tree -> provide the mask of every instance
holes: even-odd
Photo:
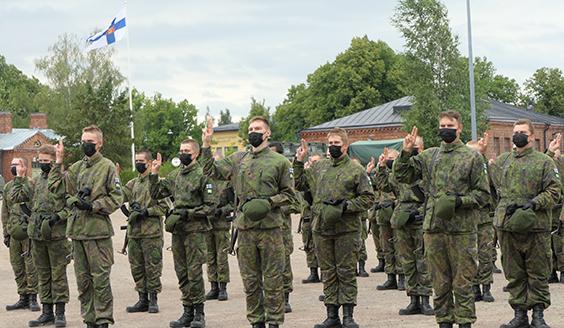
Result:
[[[225,111],[221,110],[220,111],[220,118],[218,124],[220,126],[222,125],[233,124],[231,115],[230,110],[226,108]]]
[[[516,105],[519,99],[519,92],[520,88],[518,83],[515,80],[499,74],[496,74],[496,70],[493,63],[485,58],[475,58],[475,80],[477,85],[483,89],[488,99],[495,100],[505,103]]]
[[[461,57],[458,47],[458,38],[452,34],[449,24],[446,7],[437,0],[401,0],[392,19],[392,24],[400,31],[405,41],[405,52],[400,75],[405,78],[404,92],[413,96],[413,105],[411,110],[404,112],[404,130],[409,131],[413,125],[417,125],[421,134],[425,139],[426,145],[438,145],[440,141],[437,135],[438,124],[436,118],[441,111],[455,109],[461,113],[464,127],[462,139],[467,140],[471,138],[467,60]],[[480,83],[476,83],[476,91],[477,119],[481,131],[485,128],[485,121],[484,113],[487,103],[479,100],[484,98],[484,91]]]
[[[550,68],[544,67],[537,70],[532,77],[526,80],[524,84],[524,96],[522,100],[523,105],[526,106],[533,104],[534,111],[551,115],[562,117],[564,117],[564,77],[562,71],[557,68]]]
[[[251,97],[251,105],[249,113],[247,117],[241,119],[239,129],[239,136],[244,140],[248,140],[248,133],[249,121],[251,117],[258,116],[262,116],[270,120],[270,107],[265,106],[265,99],[259,102],[253,97]]]

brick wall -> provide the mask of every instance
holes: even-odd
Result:
[[[9,112],[0,112],[0,134],[12,133],[12,114]]]
[[[46,113],[31,113],[30,118],[29,128],[32,129],[47,129],[48,127],[48,117]]]
[[[12,180],[13,177],[10,171],[11,167],[11,162],[14,157],[22,157],[27,159],[28,163],[28,176],[31,176],[32,172],[32,167],[35,159],[38,155],[38,150],[42,145],[50,143],[49,141],[43,134],[37,134],[25,142],[14,149],[10,150],[2,151],[2,156],[1,162],[2,168],[1,172],[6,182]]]
[[[402,127],[387,127],[385,128],[378,128],[356,129],[346,129],[348,133],[349,141],[350,143],[358,141],[375,140],[380,140],[399,139],[404,137],[407,133],[400,128]],[[301,137],[308,142],[312,142],[327,143],[327,135],[328,131],[307,131],[301,133]]]

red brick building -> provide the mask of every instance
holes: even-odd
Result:
[[[15,157],[21,157],[27,159],[28,163],[28,171],[31,176],[32,171],[38,170],[37,157],[37,151],[42,145],[53,142],[57,137],[53,130],[48,129],[47,113],[35,113],[31,114],[29,128],[13,128],[12,123],[12,114],[8,112],[0,112],[0,172],[6,182],[13,179],[10,169],[11,160]]]
[[[326,135],[329,130],[335,127],[343,128],[347,130],[350,142],[370,140],[388,140],[402,138],[407,134],[402,129],[402,123],[401,112],[411,108],[410,97],[405,97],[344,117],[302,130],[300,135],[308,142],[326,142]],[[492,158],[504,152],[510,151],[512,146],[512,134],[513,124],[517,119],[528,118],[533,122],[535,129],[535,145],[536,149],[544,151],[547,147],[554,134],[559,132],[564,135],[564,118],[538,113],[495,101],[490,101],[490,108],[485,112],[489,125],[489,141],[488,157]],[[431,117],[429,119],[435,120],[437,118]]]

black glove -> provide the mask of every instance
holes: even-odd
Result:
[[[376,211],[378,210],[382,208],[381,207],[380,203],[376,203],[375,205],[374,203],[373,210]]]
[[[86,211],[91,211],[92,209],[92,204],[89,202],[83,199],[79,199],[79,202],[75,205],[78,209]]]
[[[174,212],[178,215],[179,215],[181,219],[186,220],[188,217],[188,210],[183,208],[179,208],[181,209],[175,209]]]
[[[223,215],[223,209],[221,208],[216,208],[214,212],[214,216],[218,218],[222,217]]]
[[[304,194],[304,201],[305,199],[307,203],[311,206],[313,203],[313,197],[311,191],[306,191]]]
[[[512,216],[518,208],[520,208],[523,206],[517,206],[519,205],[512,203],[514,204],[509,204],[506,208],[506,216]]]
[[[323,204],[335,206],[337,206],[344,202],[346,200],[340,199],[342,200],[338,200],[330,199],[331,200],[327,200],[323,201]]]
[[[450,196],[454,196],[455,198],[455,208],[457,209],[461,207],[462,205],[462,201],[461,197],[457,193],[447,192],[447,195]]]
[[[4,243],[7,248],[11,247],[10,246],[10,235],[5,235],[4,238]]]
[[[563,226],[563,222],[559,220],[558,223],[558,225],[556,231],[553,233],[560,235],[562,234]]]
[[[416,211],[411,211],[408,219],[407,223],[411,223],[416,221],[422,219],[422,215],[419,215],[419,211],[415,210]]]
[[[57,223],[60,219],[60,216],[58,214],[54,213],[55,214],[52,214],[48,220],[49,220],[49,226],[51,227]]]
[[[529,201],[521,208],[524,210],[532,209],[534,211],[536,208],[536,203],[533,201]]]

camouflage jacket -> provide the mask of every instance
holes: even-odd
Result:
[[[41,234],[41,227],[42,221],[50,219],[52,214],[57,214],[61,218],[51,228],[51,238],[48,240],[60,240],[66,238],[66,226],[68,213],[65,209],[65,192],[61,185],[54,191],[49,190],[48,174],[43,172],[29,183],[27,178],[17,177],[15,179],[12,193],[15,200],[19,202],[31,202],[31,206],[32,214],[29,220],[28,229],[28,234],[31,239],[38,240],[45,240]]]
[[[213,230],[228,230],[232,224],[227,219],[231,214],[234,210],[234,200],[229,201],[228,196],[228,188],[230,188],[230,184],[229,181],[219,180],[214,180],[210,179],[215,187],[213,195],[214,200],[215,208],[221,209],[221,216],[216,216],[213,212],[210,216],[210,221],[212,225]]]
[[[210,148],[202,148],[202,155],[206,174],[214,178],[222,180],[230,180],[235,190],[238,205],[236,219],[234,223],[237,228],[242,230],[255,229],[266,229],[281,228],[284,220],[281,207],[285,205],[289,205],[297,201],[294,190],[293,171],[289,162],[284,156],[272,151],[267,147],[256,152],[250,150],[235,153],[219,161],[214,161]],[[268,198],[272,204],[272,208],[265,218],[257,221],[250,220],[243,215],[241,208],[249,198]]]
[[[124,201],[129,203],[130,209],[132,213],[131,204],[135,202],[139,204],[142,208],[146,208],[149,216],[144,218],[136,218],[132,220],[132,215],[128,220],[127,230],[128,238],[154,238],[163,236],[162,222],[163,218],[167,211],[168,207],[164,200],[155,200],[151,198],[150,188],[149,175],[139,176],[131,180],[123,187]]]
[[[334,235],[351,232],[358,232],[362,229],[359,214],[369,209],[372,205],[374,201],[374,195],[373,188],[364,168],[352,161],[349,156],[345,154],[341,159],[323,159],[313,164],[310,169],[304,170],[303,162],[294,161],[294,169],[296,176],[296,185],[299,190],[311,190],[313,195],[313,204],[312,208],[313,216],[312,230],[323,235]],[[345,200],[347,203],[347,207],[341,218],[341,221],[330,230],[322,230],[321,227],[325,225],[320,221],[324,220],[320,214],[324,202],[329,200]]]
[[[505,214],[507,206],[511,204],[523,205],[530,201],[536,202],[535,215],[536,213],[536,222],[531,231],[540,231],[545,232],[550,231],[552,218],[552,210],[555,204],[559,201],[561,192],[561,185],[559,173],[554,161],[548,156],[531,148],[525,150],[520,154],[515,151],[499,155],[495,163],[498,171],[495,177],[498,187],[499,203],[496,209],[495,215],[494,224],[498,229],[504,230],[504,225],[507,218]]]
[[[67,237],[77,240],[85,240],[109,238],[113,236],[114,232],[110,218],[110,214],[117,210],[123,202],[122,188],[113,162],[98,152],[91,157],[86,157],[70,166],[64,173],[60,164],[55,164],[48,178],[50,191],[55,192],[63,184],[66,191],[66,198],[74,197],[80,192],[90,188],[91,192],[85,199],[92,203],[92,211],[81,210],[75,207],[67,209],[69,213],[67,219]]]
[[[21,202],[15,201],[13,192],[14,188],[14,180],[13,180],[5,184],[4,189],[4,198],[2,202],[1,221],[2,221],[3,231],[3,236],[11,235],[16,224],[23,224],[30,219],[25,215],[21,209],[21,205],[26,204],[30,210],[31,208],[31,201]],[[22,180],[22,184],[27,185],[26,189],[31,189],[30,185],[30,181],[28,177],[24,177]]]
[[[208,231],[212,228],[207,216],[212,215],[215,207],[213,194],[214,192],[214,186],[203,173],[201,165],[197,162],[193,162],[187,166],[183,165],[169,173],[166,178],[161,179],[156,175],[151,174],[149,177],[150,181],[150,194],[153,199],[162,199],[171,196],[174,200],[174,209],[179,209],[194,210],[187,219],[182,221],[183,227],[175,230],[174,234],[181,232],[203,232]]]
[[[487,168],[482,156],[474,150],[457,141],[450,144],[442,143],[439,148],[434,147],[426,150],[416,156],[412,156],[409,152],[402,151],[393,167],[394,174],[399,182],[410,184],[422,179],[423,186],[428,186],[427,199],[423,229],[428,232],[440,232],[456,234],[476,232],[479,219],[479,209],[485,206],[489,200],[489,186],[487,176]],[[434,214],[435,201],[442,195],[454,193],[459,196],[462,202],[461,207],[456,209],[454,217],[447,219],[438,218]]]

